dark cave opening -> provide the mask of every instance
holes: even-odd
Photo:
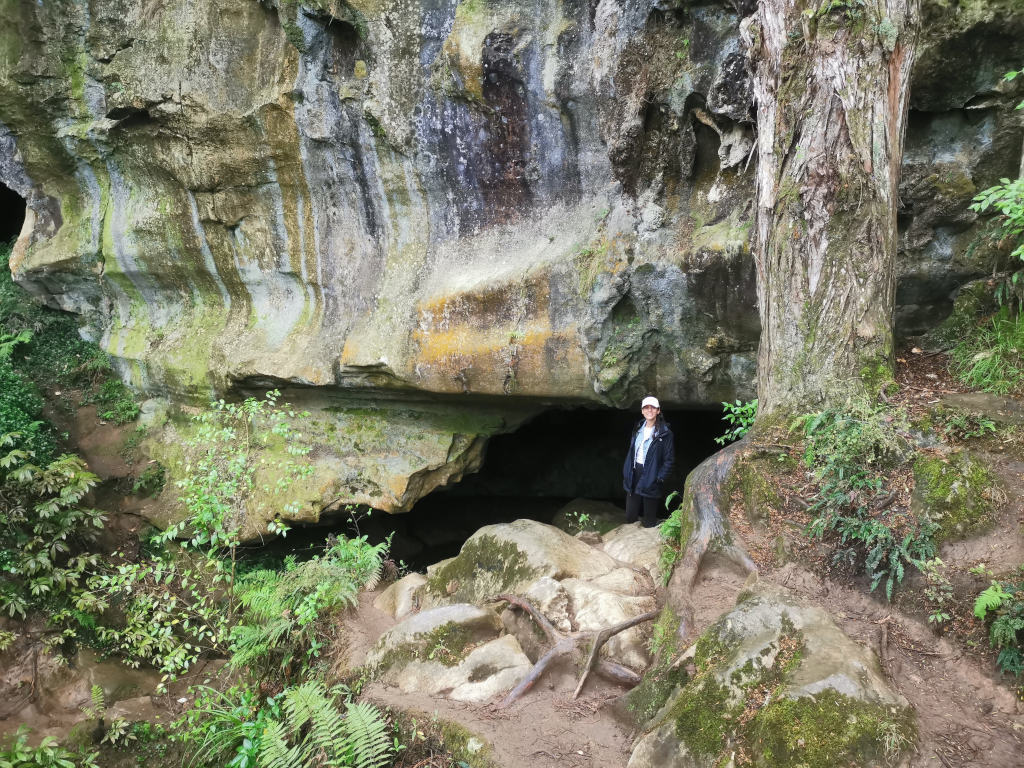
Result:
[[[392,533],[392,556],[416,570],[457,554],[465,540],[482,526],[527,518],[549,523],[563,506],[577,498],[609,502],[624,510],[625,494],[622,487],[622,467],[630,434],[641,418],[637,411],[582,409],[545,411],[512,433],[494,436],[489,442],[480,472],[465,477],[461,482],[426,496],[406,515],[375,513],[359,523],[359,531],[376,543]],[[669,409],[664,414],[675,434],[676,462],[665,488],[666,493],[682,489],[687,473],[719,448],[713,439],[724,431],[720,410]]]
[[[0,243],[6,244],[17,238],[21,231],[24,222],[26,207],[25,200],[15,192],[0,183]]]

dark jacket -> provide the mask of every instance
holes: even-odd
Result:
[[[637,480],[635,493],[644,497],[659,498],[664,495],[663,484],[674,464],[674,436],[669,426],[663,419],[659,419],[655,426],[655,430],[651,444],[646,455],[641,475]],[[635,441],[637,434],[645,423],[642,419],[631,433],[623,469],[624,487],[627,493],[632,492],[634,459],[635,453]]]

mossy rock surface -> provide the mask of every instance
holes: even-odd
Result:
[[[666,696],[664,689],[665,672],[654,667],[639,690],[647,689],[648,698],[636,700],[647,715],[663,699],[661,708],[646,724],[647,733],[637,742],[628,768],[710,768],[729,763],[729,756],[743,751],[754,765],[777,768],[824,768],[834,766],[882,766],[900,758],[912,744],[916,735],[913,713],[905,699],[889,687],[873,653],[847,638],[821,608],[806,605],[779,589],[755,588],[751,595],[704,633],[689,651],[692,675],[675,672],[678,686]],[[886,752],[886,744],[899,744]]]
[[[522,592],[537,579],[545,575],[559,580],[572,577],[586,579],[606,575],[618,566],[614,559],[554,527],[530,520],[518,520],[511,523],[485,526],[469,538],[456,557],[428,570],[428,580],[423,592],[423,603],[436,605],[457,602],[478,603],[503,592]]]
[[[384,634],[367,657],[367,665],[378,675],[408,692],[443,693],[454,700],[475,701],[487,700],[518,683],[531,667],[516,638],[509,635],[498,636],[502,623],[492,611],[464,603],[437,608],[413,615]]]
[[[919,515],[927,517],[939,526],[935,536],[937,543],[960,539],[982,531],[993,523],[993,507],[992,494],[996,481],[991,472],[965,450],[948,456],[922,455],[915,460],[914,467],[915,487],[912,504]]]

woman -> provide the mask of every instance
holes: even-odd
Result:
[[[660,403],[654,396],[648,396],[643,399],[641,409],[643,419],[632,433],[623,468],[624,486],[627,494],[626,511],[626,523],[635,522],[642,514],[643,526],[647,528],[654,527],[658,520],[658,511],[664,497],[663,484],[674,464],[674,439],[672,431],[661,415]]]

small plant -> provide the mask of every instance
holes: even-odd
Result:
[[[99,768],[97,761],[98,753],[76,753],[63,748],[50,736],[44,737],[37,748],[29,745],[29,728],[21,726],[13,738],[0,745],[0,768]]]
[[[667,585],[676,564],[682,557],[689,541],[684,540],[684,533],[688,534],[688,530],[684,531],[684,522],[689,523],[688,514],[681,502],[659,526],[659,533],[661,541],[661,547],[659,557],[659,570],[662,576],[663,584]],[[680,495],[675,490],[666,498],[665,505],[669,509],[675,499]]]
[[[971,388],[998,394],[1006,394],[1020,390],[1024,384],[1024,314],[1011,312],[1009,307],[1004,306],[985,324],[978,326],[955,346],[950,355],[951,369],[956,376]]]
[[[116,747],[124,747],[137,740],[137,736],[130,722],[123,718],[115,718],[110,724],[106,730],[102,739],[101,743],[108,743]]]
[[[987,417],[956,410],[943,413],[940,417],[939,431],[946,441],[959,442],[984,436],[988,433],[996,433],[996,423]]]
[[[568,526],[572,532],[579,533],[590,530],[597,530],[597,524],[591,515],[585,512],[575,510],[567,513]]]
[[[183,536],[187,546],[204,550],[212,557],[227,551],[230,555],[231,567],[227,585],[229,594],[233,594],[240,529],[246,520],[271,517],[270,532],[284,535],[288,529],[276,513],[282,511],[295,515],[300,502],[287,499],[287,491],[296,480],[314,472],[311,464],[304,460],[310,449],[292,423],[309,417],[308,412],[296,412],[287,404],[278,405],[279,391],[271,390],[262,401],[251,397],[238,404],[218,400],[192,419],[195,433],[186,443],[188,458],[183,479],[178,482],[182,494],[180,499],[188,513],[184,520],[167,528],[163,535],[166,541]]]
[[[917,566],[920,561],[934,556],[936,549],[934,538],[938,526],[927,519],[917,520],[910,512],[886,509],[891,497],[885,494],[885,471],[903,462],[909,452],[903,434],[907,428],[905,415],[883,406],[862,402],[851,402],[845,410],[834,409],[799,417],[790,430],[802,429],[805,436],[804,460],[819,485],[810,509],[816,516],[807,527],[807,534],[814,538],[834,537],[836,544],[833,563],[860,564],[871,580],[871,591],[884,582],[887,598],[891,599],[893,588],[904,579],[907,566]]]
[[[166,468],[156,460],[147,465],[147,466],[135,481],[132,486],[133,492],[147,496],[154,496],[158,494],[162,491],[166,481]]]
[[[83,404],[95,404],[97,408],[97,417],[104,421],[110,421],[119,426],[133,421],[138,417],[140,410],[132,392],[123,382],[115,378],[109,378],[83,400]]]
[[[950,612],[953,601],[953,588],[945,572],[945,565],[940,558],[936,557],[920,562],[918,566],[926,579],[927,585],[924,590],[925,596],[932,608],[928,618],[928,622],[940,627],[952,618]]]
[[[104,719],[106,712],[105,696],[102,687],[98,685],[92,685],[90,692],[90,703],[80,709],[87,718],[99,721]]]
[[[997,664],[1003,673],[1020,677],[1024,671],[1024,578],[1019,581],[992,581],[989,587],[979,594],[974,605],[974,615],[989,624],[990,645],[999,651]]]
[[[714,439],[718,445],[725,445],[741,438],[747,434],[754,423],[756,417],[758,402],[756,398],[746,403],[738,399],[734,403],[722,402],[724,414],[722,418],[729,426],[724,434]]]

